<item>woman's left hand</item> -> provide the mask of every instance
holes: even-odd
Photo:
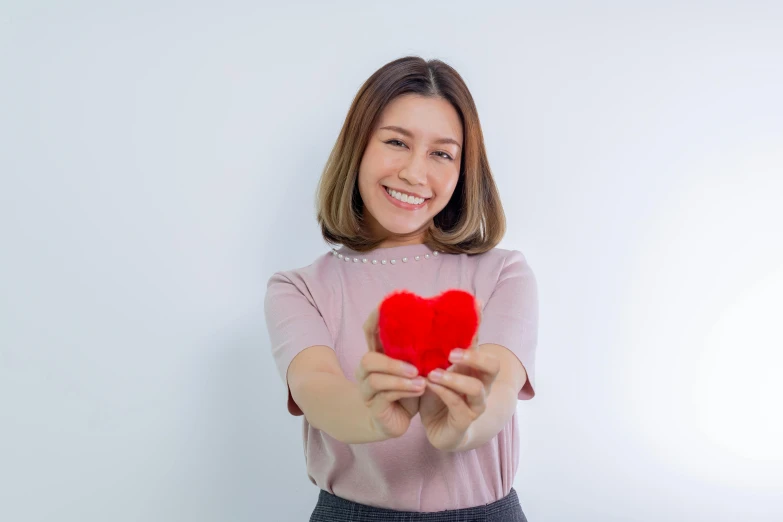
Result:
[[[481,352],[477,344],[478,332],[467,350],[456,349],[452,351],[449,359],[453,364],[445,371],[436,369],[428,375],[424,394],[420,397],[419,412],[428,439],[433,446],[444,451],[452,451],[458,449],[465,440],[471,425],[486,410],[486,402],[500,369],[499,360],[493,354]]]

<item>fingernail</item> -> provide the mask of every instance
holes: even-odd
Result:
[[[407,375],[414,376],[418,374],[418,369],[414,366],[410,364],[406,363],[405,363],[403,367],[404,373]]]
[[[464,356],[464,351],[460,349],[456,349],[451,351],[449,359],[454,362],[463,360]]]
[[[419,376],[411,381],[412,385],[417,388],[423,387],[425,383],[425,379],[423,377]]]
[[[443,377],[445,372],[441,369],[437,369],[432,371],[429,375],[429,376],[435,380],[441,380]]]

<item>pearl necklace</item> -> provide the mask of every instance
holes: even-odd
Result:
[[[387,260],[386,259],[380,260],[374,259],[370,261],[366,258],[361,258],[347,256],[340,253],[334,248],[332,250],[332,255],[337,258],[348,262],[352,261],[357,264],[360,261],[365,264],[369,262],[374,265],[380,264],[383,265],[387,265]],[[423,259],[430,259],[430,254],[426,254],[422,256],[417,255],[412,258],[416,261]],[[432,252],[432,257],[438,257],[439,251],[436,250]],[[406,264],[409,260],[409,257],[402,257],[401,261]],[[396,264],[397,260],[392,258],[388,263],[392,265]]]

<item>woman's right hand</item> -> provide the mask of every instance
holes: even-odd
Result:
[[[418,371],[414,366],[383,354],[378,334],[378,309],[376,308],[370,315],[364,324],[364,330],[369,350],[362,358],[355,374],[361,395],[370,412],[372,427],[380,434],[389,438],[399,437],[407,431],[411,420],[418,412],[419,398],[426,389],[426,379],[422,376],[418,376]]]

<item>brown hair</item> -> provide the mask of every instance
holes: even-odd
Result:
[[[383,238],[371,237],[363,224],[363,205],[357,183],[358,169],[365,149],[378,118],[387,104],[398,96],[405,94],[440,97],[451,103],[461,119],[464,134],[459,178],[452,197],[443,210],[435,215],[424,242],[432,248],[443,252],[475,254],[486,252],[498,244],[505,233],[505,217],[497,189],[490,170],[477,111],[472,96],[460,75],[449,65],[437,59],[428,61],[416,56],[407,56],[390,62],[379,69],[369,77],[356,94],[339,135],[325,166],[317,189],[316,214],[324,239],[330,244],[341,244],[360,252],[369,251],[381,244]]]

